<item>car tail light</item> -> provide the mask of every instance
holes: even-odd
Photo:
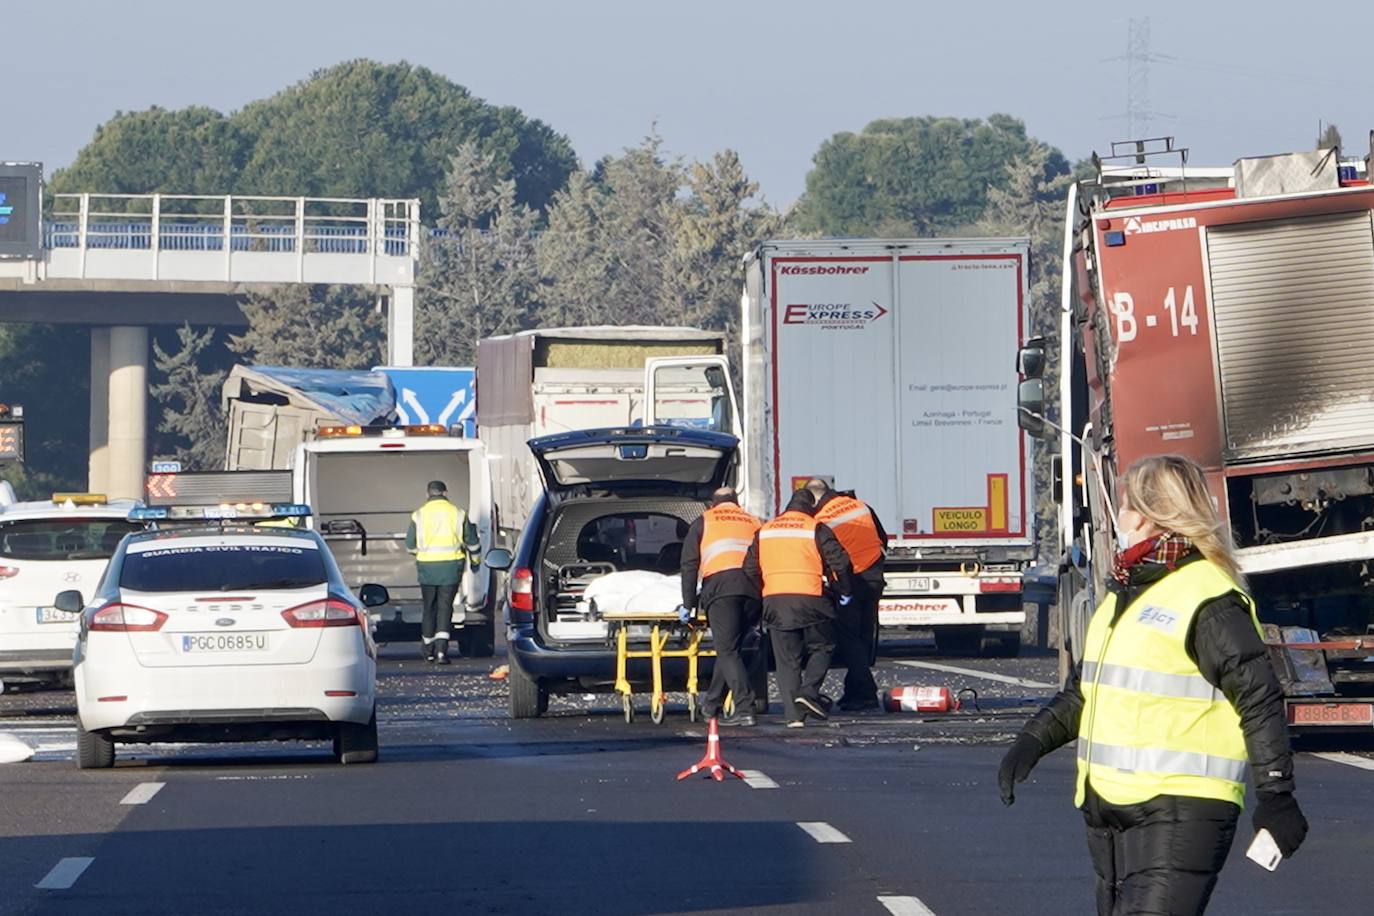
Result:
[[[513,610],[527,612],[534,612],[533,575],[531,569],[522,567],[514,570],[511,577],[510,594],[510,605]]]
[[[338,627],[342,626],[361,625],[362,622],[356,609],[349,603],[333,598],[314,601],[283,611],[282,616],[292,628]]]
[[[146,632],[160,630],[169,616],[165,613],[138,606],[120,603],[112,603],[102,607],[93,614],[88,627],[89,631],[120,632]]]
[[[0,566],[0,580],[11,578],[17,575],[20,571],[17,567]]]

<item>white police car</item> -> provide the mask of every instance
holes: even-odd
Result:
[[[138,504],[130,500],[108,501],[103,495],[83,493],[54,493],[50,501],[14,502],[8,483],[0,486],[0,680],[50,682],[61,682],[70,678],[73,650],[78,634],[79,615],[59,611],[52,606],[54,594],[67,588],[92,593],[107,563],[126,534],[145,529],[143,521],[130,521],[127,516]]]
[[[344,763],[371,763],[378,752],[375,706],[376,650],[365,608],[384,604],[389,597],[381,586],[363,585],[358,598],[349,593],[328,547],[314,531],[262,526],[265,520],[305,517],[308,506],[255,506],[135,509],[129,518],[166,527],[128,537],[114,554],[101,584],[88,601],[72,590],[56,597],[57,607],[82,613],[74,670],[78,715],[78,765],[82,768],[111,767],[117,743],[289,740],[332,740],[336,758]]]

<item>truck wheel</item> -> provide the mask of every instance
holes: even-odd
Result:
[[[344,765],[373,763],[377,760],[379,745],[377,732],[376,713],[374,708],[371,718],[365,725],[344,722],[338,725],[337,735],[334,744],[335,755],[339,762]]]
[[[115,742],[107,736],[97,733],[87,732],[78,720],[77,727],[77,764],[79,769],[112,768],[115,756]]]
[[[508,711],[511,718],[516,719],[535,718],[547,711],[549,699],[547,690],[541,682],[524,672],[512,658],[507,679],[508,689]]]
[[[495,619],[489,619],[485,622],[474,626],[465,626],[459,630],[458,636],[461,655],[474,658],[491,658],[495,652]]]
[[[1009,634],[992,634],[982,637],[980,647],[980,655],[985,658],[1013,658],[1019,656],[1022,643],[1018,632]]]

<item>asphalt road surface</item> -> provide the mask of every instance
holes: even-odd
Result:
[[[619,916],[654,913],[1059,914],[1092,912],[1092,881],[1079,817],[1072,807],[1072,754],[1066,749],[1043,761],[1010,810],[999,801],[994,778],[1003,747],[1027,714],[1052,693],[1055,661],[1047,656],[1000,661],[942,658],[918,647],[881,661],[879,682],[975,687],[980,704],[945,716],[883,715],[838,718],[823,726],[787,731],[776,713],[757,729],[723,732],[724,757],[748,773],[748,781],[674,780],[704,751],[703,726],[690,724],[679,702],[658,727],[644,715],[626,726],[612,696],[556,698],[547,719],[513,722],[504,718],[504,685],[487,677],[498,661],[462,661],[445,670],[424,665],[409,646],[384,649],[380,714],[382,760],[375,766],[338,767],[323,744],[121,747],[117,768],[97,773],[75,770],[71,694],[51,691],[0,694],[0,728],[39,750],[34,761],[0,767],[0,913],[544,913]],[[1300,854],[1270,875],[1242,857],[1251,833],[1247,818],[1209,912],[1241,914],[1354,914],[1374,911],[1367,875],[1374,853],[1374,757],[1366,752],[1299,756],[1299,793],[1313,830]]]

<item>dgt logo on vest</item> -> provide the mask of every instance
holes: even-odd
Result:
[[[870,307],[859,306],[849,303],[791,304],[785,307],[783,321],[785,325],[816,325],[831,329],[861,329],[883,317],[890,311],[872,301]]]
[[[1137,619],[1139,623],[1159,629],[1165,632],[1173,632],[1178,621],[1177,615],[1165,609],[1153,606],[1147,606],[1140,613]]]

